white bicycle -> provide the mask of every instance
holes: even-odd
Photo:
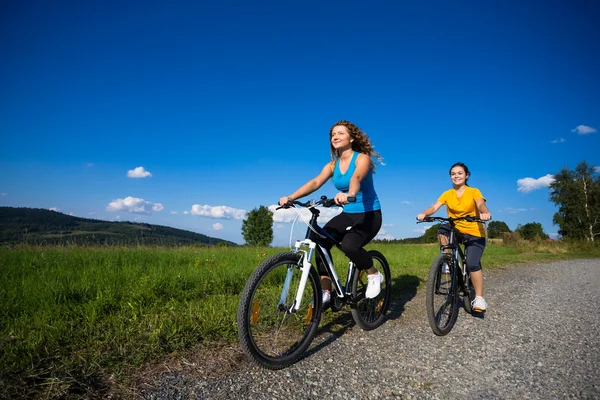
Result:
[[[345,286],[338,277],[332,259],[323,243],[340,247],[340,243],[317,224],[319,213],[318,206],[327,207],[336,206],[335,201],[324,196],[318,201],[312,200],[304,203],[297,201],[290,202],[280,208],[301,207],[307,208],[312,213],[305,238],[297,241],[291,251],[279,253],[265,260],[250,276],[241,295],[237,316],[238,334],[242,349],[249,358],[261,366],[271,369],[283,368],[297,361],[309,347],[317,331],[323,309],[320,276],[312,260],[317,256],[333,283],[330,307],[333,311],[340,311],[345,305],[349,305],[353,320],[364,330],[373,330],[383,323],[391,300],[391,275],[388,263],[383,254],[374,250],[369,251],[374,265],[384,277],[379,295],[371,299],[364,297],[368,282],[367,273],[349,262]]]

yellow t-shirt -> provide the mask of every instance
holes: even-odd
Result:
[[[480,199],[486,200],[478,189],[466,186],[461,198],[457,197],[456,190],[452,189],[445,191],[437,200],[446,206],[448,215],[450,218],[454,218],[468,216],[475,216],[479,217],[479,211],[475,202],[476,199]],[[462,233],[480,237],[486,237],[485,230],[482,223],[463,221],[456,221],[456,227],[458,231]]]

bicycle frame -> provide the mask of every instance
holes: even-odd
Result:
[[[336,247],[340,247],[340,243],[317,224],[317,220],[320,213],[314,206],[309,208],[312,215],[306,233],[304,240],[297,240],[294,246],[294,252],[302,254],[301,261],[302,265],[301,267],[302,273],[295,301],[288,312],[294,312],[298,310],[301,304],[306,284],[311,268],[313,268],[312,260],[316,249],[324,262],[324,267],[332,280],[337,296],[343,299],[350,295],[341,282],[335,270],[333,262],[327,250],[321,243],[322,240],[330,240]],[[280,299],[280,305],[282,305],[288,293],[290,281],[293,273],[291,269],[288,270]],[[354,270],[352,260],[349,264],[346,280],[346,286],[352,281]],[[308,250],[301,249],[306,246]]]
[[[448,249],[452,251],[453,260],[459,265],[456,266],[460,269],[462,276],[464,282],[466,282],[466,276],[468,272],[465,261],[465,254],[462,248],[458,242],[456,237],[456,233],[454,223],[450,222],[451,229],[448,244],[441,246],[440,253],[444,253],[444,250]]]

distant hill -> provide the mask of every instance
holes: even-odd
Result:
[[[232,242],[184,230],[164,226],[129,222],[113,222],[76,217],[45,209],[27,208],[0,207],[0,244],[69,244],[92,245],[161,245],[172,246],[196,244],[211,245],[225,245],[238,246]]]

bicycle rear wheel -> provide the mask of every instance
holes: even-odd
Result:
[[[380,252],[371,249],[369,252],[373,261],[373,266],[383,275],[384,280],[381,284],[381,291],[377,297],[370,299],[365,298],[365,294],[368,283],[367,272],[359,269],[355,267],[351,288],[354,301],[354,305],[351,309],[351,313],[354,320],[363,330],[371,330],[376,328],[384,322],[386,313],[389,307],[391,296],[391,274],[388,262]]]
[[[297,361],[309,347],[320,323],[322,295],[320,280],[316,269],[311,268],[300,307],[297,311],[291,310],[295,303],[301,276],[301,255],[297,253],[287,252],[274,255],[266,260],[252,273],[245,286],[240,298],[237,316],[238,334],[242,350],[252,360],[262,366],[271,369],[283,368]]]
[[[426,303],[428,319],[431,328],[434,333],[439,336],[447,335],[453,327],[456,321],[458,313],[458,292],[456,282],[456,274],[455,267],[450,254],[440,254],[434,261],[431,267],[427,284],[427,294]],[[444,268],[444,264],[448,266],[448,269]]]

